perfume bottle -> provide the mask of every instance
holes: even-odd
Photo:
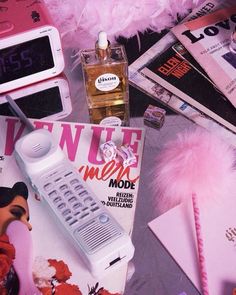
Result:
[[[87,101],[88,105],[90,119],[90,123],[112,125],[120,125],[125,126],[129,125],[129,105],[128,82],[128,65],[125,50],[122,45],[112,46],[107,38],[107,34],[103,31],[98,34],[98,39],[95,45],[95,49],[90,49],[82,50],[80,55],[84,80]]]

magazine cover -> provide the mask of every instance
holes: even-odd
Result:
[[[208,279],[209,294],[218,295],[232,295],[236,284],[235,270],[236,260],[235,250],[236,244],[235,212],[236,200],[232,194],[232,198],[222,198],[222,200],[214,200],[208,204],[201,207],[201,223],[202,237],[204,245],[205,262]],[[201,290],[201,284],[199,272],[197,245],[194,221],[194,215],[191,201],[177,206],[158,217],[149,223],[150,228],[154,234],[185,273],[199,291]]]
[[[160,52],[160,54],[140,71],[142,73],[179,97],[191,105],[234,132],[236,132],[236,110],[231,104],[212,82],[204,71],[183,46],[180,42],[176,42],[163,52]]]
[[[10,214],[4,222],[16,219],[23,221],[30,230],[30,236],[32,240],[32,255],[33,283],[42,294],[104,295],[113,294],[123,294],[126,280],[127,265],[123,266],[114,272],[107,275],[99,280],[91,275],[83,264],[77,252],[53,218],[48,214],[38,197],[33,191],[17,165],[13,153],[15,141],[28,132],[24,124],[20,122],[19,118],[0,116],[0,180],[1,184],[0,193],[5,196],[0,204],[1,219],[6,208],[10,210]],[[101,200],[102,204],[111,212],[127,233],[131,235],[137,198],[145,132],[142,128],[120,127],[113,127],[77,123],[44,121],[40,120],[31,120],[36,129],[45,128],[51,132],[66,155],[77,169],[81,176]],[[0,294],[18,294],[17,291],[8,291],[14,286],[15,290],[19,290],[19,273],[14,274],[13,262],[19,260],[6,234],[6,228],[2,225],[1,230],[0,247],[4,254],[5,264],[1,264],[0,281]],[[100,145],[111,140],[118,146],[127,145],[131,147],[136,158],[136,162],[131,166],[125,167],[115,160],[105,162],[99,149]],[[22,196],[21,201],[24,205],[19,205],[15,198],[16,194]],[[30,258],[26,255],[24,271]],[[24,239],[19,244],[28,247]],[[31,292],[29,295],[35,294]]]
[[[175,44],[178,40],[172,32],[169,32],[156,43],[133,63],[129,67],[129,80],[130,84],[149,95],[171,109],[210,131],[218,134],[230,143],[235,145],[235,134],[231,131],[227,129],[207,115],[198,109],[187,103],[182,99],[161,86],[160,84],[143,74],[142,71],[146,66],[148,64],[157,58],[157,56]],[[228,5],[232,4],[233,0],[228,0],[227,2],[217,1],[206,1],[190,14],[186,19],[194,19],[219,8],[219,5],[228,7]]]
[[[182,23],[172,28],[172,31],[180,41],[192,55],[196,60],[205,70],[213,81],[224,94],[232,104],[236,108],[236,54],[230,51],[230,45],[231,35],[235,29],[235,20],[236,6],[233,6],[221,9],[199,18],[191,21]]]

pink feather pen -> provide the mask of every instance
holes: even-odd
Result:
[[[198,203],[198,198],[197,196],[194,192],[192,195],[192,202],[194,215],[194,219],[196,235],[197,239],[198,257],[199,265],[199,269],[201,280],[202,291],[203,295],[209,295],[208,280],[206,267],[205,263],[204,246],[201,227],[200,211]]]
[[[235,155],[233,148],[228,145],[217,136],[199,127],[194,130],[189,130],[177,135],[177,138],[167,143],[162,151],[158,155],[157,163],[154,174],[155,188],[159,197],[158,202],[158,208],[162,213],[191,198],[194,218],[195,232],[197,242],[198,262],[202,293],[204,295],[209,295],[208,278],[206,264],[207,257],[204,254],[204,237],[202,231],[201,218],[200,214],[202,209],[210,203],[220,198],[230,196],[235,187],[236,174],[234,168]]]

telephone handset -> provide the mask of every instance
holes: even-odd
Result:
[[[72,242],[90,271],[95,276],[100,276],[110,270],[122,265],[133,257],[134,251],[134,247],[129,236],[105,207],[83,179],[72,164],[67,158],[49,131],[45,129],[38,129],[32,131],[18,140],[15,145],[15,154],[16,160],[21,170],[29,180],[34,190],[45,203],[50,213],[55,217],[58,224],[65,232]],[[31,127],[30,122],[27,118],[21,118]],[[14,109],[15,113],[18,110]]]

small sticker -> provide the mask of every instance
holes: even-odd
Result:
[[[119,77],[116,75],[111,73],[107,73],[107,74],[100,75],[96,80],[95,82],[95,86],[98,90],[103,91],[110,91],[114,89],[119,85],[120,81]]]
[[[105,118],[102,120],[101,120],[99,124],[101,125],[112,126],[121,126],[122,124],[122,122],[120,118],[113,116]]]

